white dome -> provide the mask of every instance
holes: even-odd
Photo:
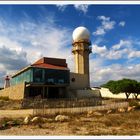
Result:
[[[80,26],[82,27],[78,27],[73,31],[72,38],[73,36],[73,41],[77,41],[83,39],[87,39],[88,41],[90,37],[90,33],[88,29],[84,27]]]

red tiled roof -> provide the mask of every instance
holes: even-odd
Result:
[[[52,58],[44,57],[40,59],[31,65],[31,66],[36,67],[43,68],[58,69],[65,70],[69,70],[67,66],[66,59],[54,58]]]
[[[66,59],[56,58],[55,58],[44,57],[40,59],[34,63],[32,64],[49,64],[57,66],[67,67]]]
[[[57,69],[65,70],[69,70],[67,67],[54,65],[45,63],[40,63],[42,64],[32,64],[31,66],[35,67],[44,68]]]
[[[14,77],[19,74],[28,69],[31,67],[37,67],[41,68],[56,69],[65,70],[69,70],[67,66],[66,59],[54,58],[53,58],[44,57],[40,59],[34,63],[29,66],[22,69],[13,75],[12,77]]]

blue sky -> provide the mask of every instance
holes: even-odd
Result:
[[[140,22],[139,14],[140,12],[140,5],[84,5],[81,4],[77,5],[0,5],[0,82],[3,86],[3,76],[7,74],[12,74],[18,70],[32,63],[41,57],[45,56],[48,57],[55,57],[66,58],[70,69],[74,71],[73,55],[71,53],[72,33],[75,28],[79,26],[84,26],[88,28],[90,32],[91,36],[90,38],[92,43],[92,54],[90,54],[90,72],[91,86],[98,86],[110,80],[117,80],[123,78],[128,78],[135,79],[140,81],[140,32],[139,28]]]

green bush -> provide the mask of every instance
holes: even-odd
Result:
[[[0,100],[8,101],[9,99],[9,97],[8,96],[2,97],[4,96],[0,96]]]

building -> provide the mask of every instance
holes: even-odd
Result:
[[[67,65],[66,60],[66,59],[44,57],[32,64],[19,71],[12,76],[11,82],[11,86],[0,91],[0,96],[9,96],[9,98],[14,99],[32,98],[36,97],[47,98],[56,98],[77,97],[87,97],[91,96],[92,90],[87,90],[90,89],[89,61],[89,54],[91,53],[91,49],[89,46],[91,45],[90,38],[90,34],[87,28],[83,27],[79,27],[75,29],[73,33],[72,52],[74,56],[75,68],[75,72],[70,72],[70,70]]]
[[[25,94],[25,98],[31,97],[35,97],[40,95],[43,98],[58,98],[58,97],[62,98],[66,96],[65,94],[66,92],[66,87],[69,86],[69,82],[70,72],[67,66],[66,60],[65,59],[51,58],[43,57],[41,59],[29,66],[16,73],[16,74],[12,76],[11,84],[14,85],[25,82],[25,86],[26,90]]]

